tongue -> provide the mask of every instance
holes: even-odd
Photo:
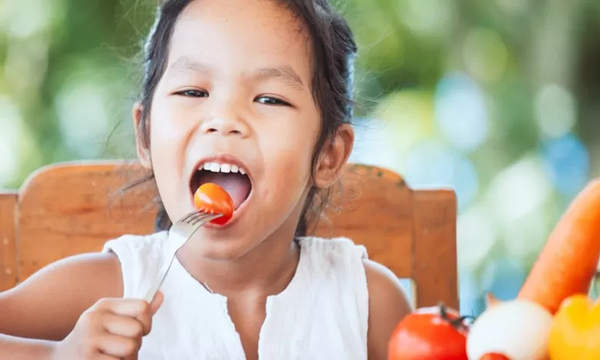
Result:
[[[200,185],[207,183],[213,183],[218,185],[224,189],[229,194],[233,201],[236,209],[240,206],[250,193],[250,182],[247,176],[236,173],[226,173],[206,172],[205,170],[200,178]]]

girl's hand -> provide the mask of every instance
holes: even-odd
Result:
[[[151,331],[152,317],[162,304],[163,298],[162,292],[158,292],[150,305],[145,300],[116,298],[102,299],[82,314],[71,333],[63,340],[55,345],[52,358],[56,360],[71,360],[112,359],[137,360],[143,337]]]

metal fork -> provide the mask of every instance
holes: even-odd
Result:
[[[210,214],[199,211],[195,211],[188,214],[179,220],[170,228],[168,242],[173,245],[172,247],[173,251],[168,255],[169,261],[162,266],[159,276],[145,294],[142,299],[150,303],[164,281],[173,262],[177,252],[201,226],[217,218],[222,216],[222,214]]]

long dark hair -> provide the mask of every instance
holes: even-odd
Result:
[[[352,32],[345,20],[335,12],[327,0],[275,0],[293,13],[310,37],[313,51],[313,59],[312,93],[321,115],[321,131],[312,155],[313,173],[319,159],[319,155],[326,141],[332,137],[342,124],[351,123],[353,104],[352,100],[354,64],[357,49]],[[150,111],[156,88],[166,69],[170,42],[176,22],[183,11],[193,0],[163,0],[162,5],[158,8],[155,20],[144,46],[143,69],[144,73],[141,98],[142,112],[138,132],[145,147],[150,150]],[[296,236],[307,235],[309,222],[319,217],[330,196],[330,190],[312,187],[309,191],[296,232]],[[170,228],[171,223],[161,202],[156,227],[161,230]],[[151,172],[147,177],[137,182],[154,181],[154,176]]]

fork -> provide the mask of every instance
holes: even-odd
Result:
[[[217,218],[222,216],[222,214],[211,214],[200,211],[195,211],[188,214],[176,222],[169,230],[168,239],[169,243],[175,245],[171,248],[174,250],[166,257],[171,259],[163,265],[159,274],[161,274],[154,282],[143,297],[144,301],[151,302],[164,281],[173,262],[177,252],[191,237],[201,226]]]

